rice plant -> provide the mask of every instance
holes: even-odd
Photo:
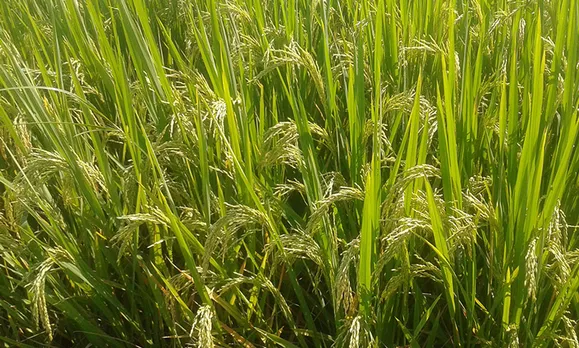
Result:
[[[579,0],[2,0],[0,8],[0,343],[7,347],[180,347],[184,346],[217,347],[578,347],[579,294],[579,137]]]

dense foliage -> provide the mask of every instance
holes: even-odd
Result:
[[[335,347],[548,346],[579,347],[577,320],[579,316],[579,155],[577,147],[579,96],[579,0],[1,0],[0,15],[0,341],[7,346],[152,346]]]

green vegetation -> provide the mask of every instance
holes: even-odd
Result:
[[[579,126],[579,0],[73,0],[1,0],[0,11],[0,345],[78,347],[172,346],[309,347],[440,347],[444,346],[579,347],[579,159],[577,134]]]

